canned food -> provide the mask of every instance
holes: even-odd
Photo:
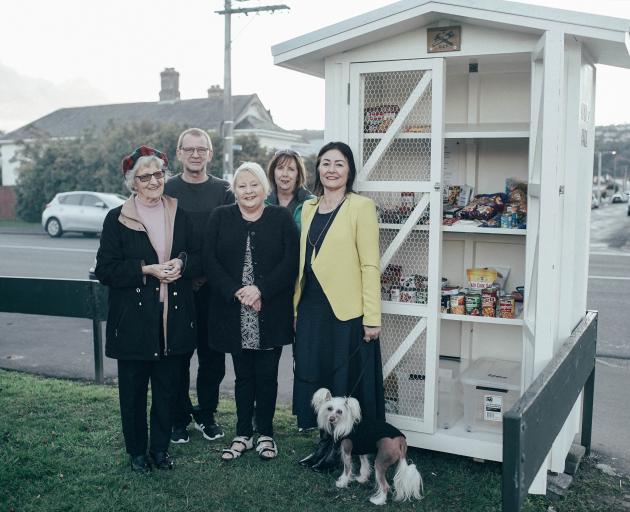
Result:
[[[498,292],[497,288],[491,287],[482,290],[481,294],[482,304],[482,316],[487,317],[496,317],[496,308],[498,296]]]
[[[505,213],[501,215],[500,220],[500,224],[501,228],[505,228],[510,229],[513,227],[513,221],[512,214],[510,213]]]
[[[464,315],[466,314],[465,299],[466,295],[461,292],[450,296],[450,310],[451,314]]]
[[[481,316],[482,297],[479,291],[474,290],[466,293],[465,298],[465,310],[467,315],[476,316]]]
[[[441,299],[441,312],[444,313],[449,313],[450,300],[450,296],[446,294],[442,294]]]
[[[515,316],[515,300],[513,296],[508,294],[504,294],[499,297],[498,314],[499,318],[513,319]]]
[[[393,302],[399,302],[400,300],[400,295],[401,289],[397,286],[392,286],[390,290],[390,300]]]

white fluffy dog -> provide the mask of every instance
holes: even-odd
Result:
[[[394,501],[403,501],[413,498],[422,499],[423,491],[422,477],[414,464],[409,465],[406,460],[407,446],[405,436],[397,429],[384,421],[368,422],[361,422],[361,411],[359,403],[354,397],[333,397],[328,389],[322,388],[313,394],[312,405],[317,415],[318,426],[332,436],[335,442],[341,440],[341,455],[344,467],[343,471],[335,483],[338,488],[345,488],[353,479],[362,484],[369,480],[371,470],[368,454],[376,454],[374,464],[377,490],[370,500],[374,505],[382,505],[386,503],[389,486],[386,479],[387,468],[398,461],[394,482]],[[352,461],[352,453],[360,455],[360,471],[358,476],[353,474]]]

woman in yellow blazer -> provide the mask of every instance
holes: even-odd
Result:
[[[321,387],[329,388],[334,396],[353,396],[359,400],[364,418],[384,420],[384,404],[380,345],[378,340],[381,322],[380,299],[380,259],[378,225],[375,205],[372,200],[352,192],[356,169],[351,148],[342,142],[332,142],[325,145],[318,153],[315,186],[316,198],[304,202],[301,219],[300,266],[294,299],[296,315],[295,365],[293,407],[300,430],[316,427],[316,419],[311,404],[314,392]],[[331,469],[337,464],[332,441],[321,431],[316,451],[299,462],[318,471]]]

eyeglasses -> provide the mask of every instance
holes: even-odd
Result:
[[[188,156],[192,156],[195,152],[195,151],[201,156],[206,155],[210,150],[211,152],[210,148],[204,147],[181,147],[180,149]]]
[[[135,178],[142,182],[148,182],[153,178],[154,178],[159,181],[160,180],[164,178],[165,173],[162,169],[153,173],[149,173],[141,175],[136,175]]]
[[[274,157],[276,156],[283,155],[287,155],[297,157],[301,157],[300,153],[294,150],[290,149],[286,149],[282,150],[279,150],[275,152]]]

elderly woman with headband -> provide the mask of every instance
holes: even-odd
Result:
[[[293,219],[286,208],[271,205],[267,207],[264,202],[270,187],[263,169],[256,163],[246,162],[235,171],[232,187],[237,204],[215,208],[209,220],[204,239],[203,262],[211,289],[209,316],[209,344],[212,349],[231,354],[235,373],[235,397],[237,413],[236,435],[228,448],[224,449],[221,458],[225,461],[234,460],[253,447],[253,422],[254,414],[259,435],[255,446],[260,458],[267,460],[277,457],[277,447],[273,437],[273,422],[277,393],[278,366],[283,346],[293,342],[292,295],[298,268],[298,235]]]
[[[168,163],[166,155],[153,148],[141,146],[123,160],[122,167],[125,184],[133,194],[123,205],[110,211],[104,222],[95,272],[100,282],[109,287],[109,307],[106,332],[106,355],[118,360],[119,395],[123,433],[127,452],[130,456],[132,471],[149,472],[152,463],[159,469],[171,469],[174,463],[168,453],[171,430],[172,400],[181,357],[195,349],[196,329],[190,276],[200,275],[200,250],[192,235],[192,225],[185,212],[178,207],[176,200],[163,194],[165,173]],[[150,415],[150,442],[148,440],[146,410],[148,382],[151,381],[152,399]],[[148,448],[151,462],[147,457]]]
[[[306,181],[306,172],[303,160],[299,153],[293,150],[288,149],[277,151],[270,161],[267,168],[267,174],[271,187],[271,191],[265,202],[266,204],[283,206],[288,208],[299,230],[301,227],[301,217],[302,205],[306,200],[314,197],[308,189],[304,186]]]

